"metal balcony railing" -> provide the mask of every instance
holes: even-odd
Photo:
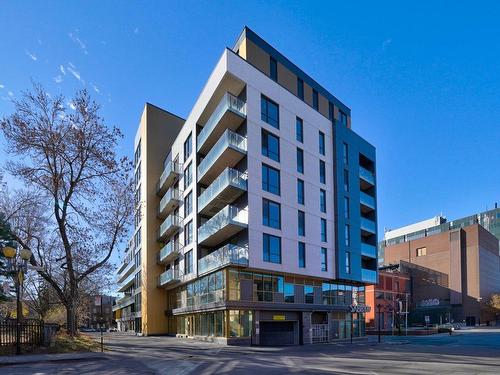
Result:
[[[222,268],[228,265],[243,266],[248,266],[248,248],[232,244],[228,244],[201,258],[198,262],[198,274],[204,274],[217,269]]]
[[[247,190],[247,174],[243,173],[231,168],[226,168],[205,190],[198,198],[198,210],[201,210],[211,201],[225,188],[231,185],[245,191]]]

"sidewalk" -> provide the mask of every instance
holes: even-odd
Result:
[[[109,353],[93,352],[80,352],[78,353],[70,353],[48,354],[41,354],[10,356],[0,356],[0,367],[4,366],[21,364],[34,363],[52,362],[63,361],[75,361],[86,360],[93,359],[91,360],[100,359],[104,360],[109,358]]]

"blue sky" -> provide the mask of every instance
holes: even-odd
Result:
[[[377,147],[379,228],[401,226],[442,213],[453,219],[491,207],[500,197],[500,6],[492,2],[416,2],[412,3],[344,1],[318,2],[219,1],[207,2],[96,1],[76,2],[4,2],[0,2],[0,117],[9,114],[13,108],[8,99],[29,87],[31,78],[42,83],[50,92],[70,94],[77,88],[87,87],[102,105],[102,113],[108,123],[120,126],[126,134],[120,151],[131,156],[134,136],[144,102],[148,101],[185,118],[226,45],[231,47],[246,24],[313,77],[352,109],[353,129]]]

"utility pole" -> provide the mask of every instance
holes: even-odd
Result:
[[[382,308],[381,304],[376,305],[378,312],[378,343],[382,342],[381,341],[381,306]]]

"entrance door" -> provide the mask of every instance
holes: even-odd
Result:
[[[270,322],[260,321],[260,345],[270,345],[274,346],[279,345],[295,345],[295,336],[297,323],[292,321],[276,322]]]

